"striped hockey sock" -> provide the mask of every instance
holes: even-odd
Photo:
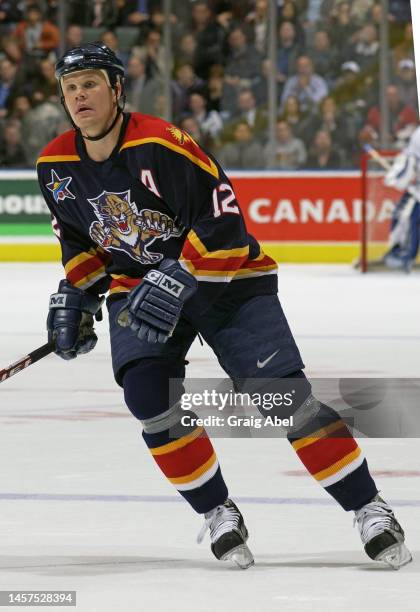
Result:
[[[322,403],[321,408],[316,417],[312,419],[299,431],[289,433],[288,438],[298,456],[308,471],[315,479],[345,510],[356,510],[372,499],[378,491],[369,471],[368,466],[361,449],[345,424],[336,412]]]
[[[224,503],[228,496],[228,490],[223,478],[216,454],[204,428],[200,427],[179,427],[179,435],[172,429],[157,433],[149,433],[143,432],[143,437],[155,461],[163,473],[190,505],[199,513],[204,513]]]

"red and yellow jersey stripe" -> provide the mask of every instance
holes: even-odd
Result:
[[[184,268],[194,275],[198,281],[217,282],[225,282],[267,274],[276,273],[277,265],[275,261],[261,252],[257,258],[249,260],[249,246],[213,251],[207,249],[193,229],[188,234],[182,250],[180,261]]]
[[[70,259],[64,266],[67,280],[75,287],[85,290],[107,275],[106,268],[106,257],[95,249],[91,248],[88,252],[82,252]]]
[[[70,130],[58,136],[44,147],[37,161],[37,165],[41,163],[73,162],[79,162],[81,161],[76,148],[76,134],[74,130]]]
[[[197,144],[190,135],[177,127],[159,118],[132,112],[131,118],[125,134],[124,140],[120,148],[120,152],[135,147],[151,144],[156,144],[161,146],[186,158],[194,164],[217,179],[219,179],[219,170],[215,163],[211,160]]]
[[[114,295],[120,293],[127,293],[141,282],[141,278],[133,278],[126,275],[111,274],[112,279],[109,292],[109,295]]]

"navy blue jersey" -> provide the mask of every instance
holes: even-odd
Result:
[[[109,292],[110,296],[120,296],[139,283],[149,269],[158,267],[160,262],[167,257],[178,259],[183,267],[197,277],[199,288],[193,302],[201,313],[230,285],[235,284],[234,294],[272,293],[277,290],[277,264],[263,253],[257,241],[247,233],[245,223],[231,184],[218,163],[198,146],[188,134],[161,119],[137,113],[125,114],[120,139],[110,157],[102,162],[94,162],[87,154],[82,137],[74,130],[66,132],[48,144],[42,152],[37,164],[39,184],[52,215],[53,229],[61,244],[62,260],[68,280],[75,286],[96,294]]]

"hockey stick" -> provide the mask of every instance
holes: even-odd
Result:
[[[18,361],[12,364],[4,369],[0,370],[0,383],[4,381],[14,375],[53,352],[55,347],[53,343],[48,343],[36,349]]]
[[[381,166],[384,170],[389,171],[391,168],[392,164],[389,163],[387,159],[378,152],[375,148],[368,144],[365,144],[363,147],[364,151]],[[420,195],[416,189],[413,185],[409,185],[406,190],[411,195],[418,201],[420,200]]]
[[[373,159],[378,162],[379,165],[384,169],[388,171],[391,167],[391,165],[386,158],[379,153],[375,148],[368,144],[365,144],[363,147],[364,151]]]

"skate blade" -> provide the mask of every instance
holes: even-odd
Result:
[[[394,569],[397,570],[406,565],[412,561],[412,556],[410,552],[404,543],[398,543],[391,546],[386,549],[376,557],[375,561],[383,562],[387,564]]]
[[[244,543],[234,548],[223,556],[221,559],[223,561],[232,561],[242,569],[246,569],[254,564],[254,559],[252,554],[248,546]]]

